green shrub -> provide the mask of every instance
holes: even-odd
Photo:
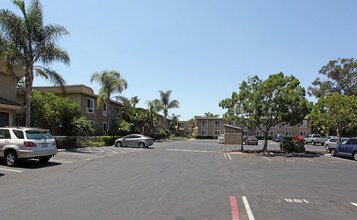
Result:
[[[77,138],[75,137],[69,136],[65,136],[67,137],[54,137],[56,141],[56,145],[58,149],[76,148],[78,147]]]
[[[304,143],[303,141],[285,140],[281,142],[280,147],[281,151],[288,153],[304,153],[305,151]]]
[[[101,138],[100,136],[100,141],[105,143],[103,144],[106,146],[110,146],[114,145],[115,140],[121,137],[117,136],[102,136]]]
[[[100,147],[105,145],[105,142],[103,141],[95,141],[87,140],[89,141],[84,141],[84,145],[86,146],[93,147]]]

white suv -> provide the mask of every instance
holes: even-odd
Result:
[[[7,166],[15,166],[19,159],[25,159],[34,158],[38,159],[42,163],[47,163],[50,159],[53,156],[57,153],[56,142],[48,130],[36,128],[16,127],[0,127],[0,157],[3,157]]]

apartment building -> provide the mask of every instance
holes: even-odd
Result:
[[[6,71],[5,65],[0,61],[0,126],[12,126],[16,125],[16,113],[22,108],[21,104],[17,102],[17,84],[18,80],[24,76],[25,72],[21,69],[15,68],[13,74]]]
[[[224,133],[224,124],[234,125],[231,123],[230,122],[225,120],[222,118],[207,117],[195,116],[195,120],[197,121],[198,135],[207,136],[217,136]]]
[[[196,116],[198,131],[198,135],[211,136],[216,136],[224,133],[224,125],[235,125],[234,122],[227,121],[222,118],[211,118]],[[288,123],[282,123],[278,125],[271,128],[268,135],[282,134],[286,136],[296,136],[298,135],[305,136],[311,133],[311,128],[309,124],[308,120],[303,120],[301,124],[299,125],[292,126]],[[263,136],[263,132],[256,128],[250,129],[243,125],[242,130],[244,136]]]
[[[96,102],[98,97],[90,87],[80,84],[82,85],[69,85],[65,86],[65,96],[69,98],[80,106],[81,117],[82,116],[86,117],[91,123],[96,130],[101,130],[104,134],[108,132],[110,128],[113,124],[117,124],[123,116],[123,106],[121,103],[111,100],[109,106],[105,104],[97,109],[97,104]],[[53,93],[57,95],[63,96],[63,92],[60,87],[48,86],[43,86],[41,87],[35,87],[32,89],[42,92],[49,92]]]

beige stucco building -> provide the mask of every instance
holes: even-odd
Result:
[[[233,122],[227,121],[222,118],[211,118],[196,116],[198,131],[198,135],[209,136],[217,136],[224,133],[224,125],[235,125]],[[287,123],[282,123],[278,125],[271,128],[268,135],[272,136],[278,134],[282,134],[285,136],[298,136],[296,135],[304,136],[308,136],[311,132],[311,128],[309,124],[308,120],[303,120],[300,125],[291,126]],[[263,132],[256,128],[250,129],[244,126],[243,125],[242,130],[244,136],[263,136]]]
[[[16,68],[14,69],[14,73],[9,73],[6,69],[4,64],[0,61],[0,126],[12,126],[16,125],[16,113],[22,108],[21,104],[17,102],[17,83],[19,79],[23,77],[25,73],[22,69]]]
[[[116,124],[122,118],[123,114],[123,105],[120,103],[112,100],[109,105],[109,109],[106,103],[98,108],[97,103],[97,99],[98,97],[90,87],[81,84],[79,85],[65,85],[65,95],[61,88],[52,86],[33,87],[33,89],[42,92],[50,92],[60,96],[64,96],[69,98],[80,106],[81,116],[86,117],[91,123],[95,129],[102,130],[105,134],[109,130],[111,125]]]

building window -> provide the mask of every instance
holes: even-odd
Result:
[[[273,136],[277,134],[277,132],[275,131],[270,131],[270,135]]]
[[[93,122],[95,121],[90,120],[89,119],[89,123],[90,123],[93,128],[95,123]]]
[[[303,120],[301,126],[299,127],[307,127],[307,120]]]
[[[301,131],[299,132],[300,136],[307,136],[306,133],[306,131]]]
[[[256,133],[257,136],[263,136],[263,132],[261,130],[257,130]]]
[[[285,131],[285,136],[292,136],[292,132],[290,131]]]
[[[106,132],[107,130],[107,122],[103,122],[103,131]]]
[[[247,130],[243,130],[243,136],[248,136],[248,131]]]
[[[229,121],[228,124],[231,125],[235,125],[235,122],[233,121]]]
[[[215,120],[215,127],[221,127],[221,121],[219,120]]]
[[[107,109],[107,105],[105,102],[103,105],[103,116],[107,116],[107,111],[108,113]]]
[[[122,112],[121,108],[117,107],[116,110],[116,114],[118,118],[121,118],[122,116]]]
[[[219,130],[215,130],[214,134],[216,135],[216,136],[221,134],[221,131]]]
[[[204,136],[208,134],[207,130],[202,130],[201,132],[201,136],[202,135]]]
[[[206,127],[207,125],[207,120],[203,120],[202,122],[201,120],[201,125],[202,127]]]
[[[285,127],[288,128],[292,127],[291,126],[290,123],[285,123]]]
[[[88,98],[86,100],[86,112],[89,113],[94,114],[94,109],[95,105],[94,103],[94,99]]]

